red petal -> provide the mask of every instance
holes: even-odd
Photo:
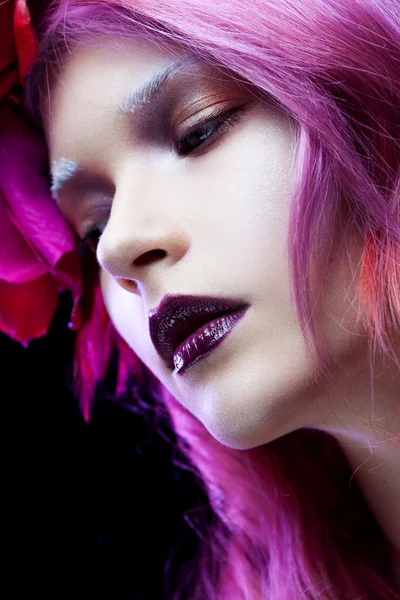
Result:
[[[59,296],[55,280],[49,274],[25,284],[11,284],[0,280],[0,295],[1,299],[0,312],[0,330],[20,342],[26,347],[29,340],[40,337],[46,334],[56,310]]]
[[[33,64],[37,54],[37,42],[35,33],[32,26],[29,11],[25,0],[16,0],[14,18],[14,33],[18,58],[21,83]]]
[[[10,68],[15,63],[17,59],[15,43],[13,33],[13,19],[14,9],[13,2],[4,2],[0,2],[0,73]]]

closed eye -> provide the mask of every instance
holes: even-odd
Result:
[[[199,149],[203,150],[214,138],[221,135],[240,121],[244,108],[244,106],[232,108],[219,115],[212,119],[208,119],[202,123],[198,124],[181,137],[176,144],[177,153],[181,156],[187,156],[194,153]]]

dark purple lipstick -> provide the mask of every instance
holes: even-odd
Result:
[[[176,373],[183,374],[184,370],[213,349],[226,337],[244,315],[249,305],[244,301],[210,297],[187,295],[165,295],[158,308],[149,312],[149,326],[150,336],[157,352],[171,370],[175,369]]]

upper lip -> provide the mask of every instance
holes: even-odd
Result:
[[[214,297],[187,295],[174,295],[166,294],[157,308],[149,311],[149,331],[152,342],[158,353],[169,368],[174,369],[173,355],[177,347],[193,333],[205,324],[219,316],[249,306],[244,301]]]

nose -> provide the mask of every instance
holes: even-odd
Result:
[[[132,186],[132,171],[126,185],[121,184],[116,189],[109,218],[98,245],[97,258],[101,267],[110,274],[123,289],[139,295],[141,287],[155,289],[164,287],[162,281],[167,278],[168,270],[179,262],[189,249],[189,238],[179,221],[178,213],[172,205],[172,194],[162,182],[149,177],[146,184],[138,186],[135,176],[135,186]],[[175,208],[178,203],[176,199]]]

